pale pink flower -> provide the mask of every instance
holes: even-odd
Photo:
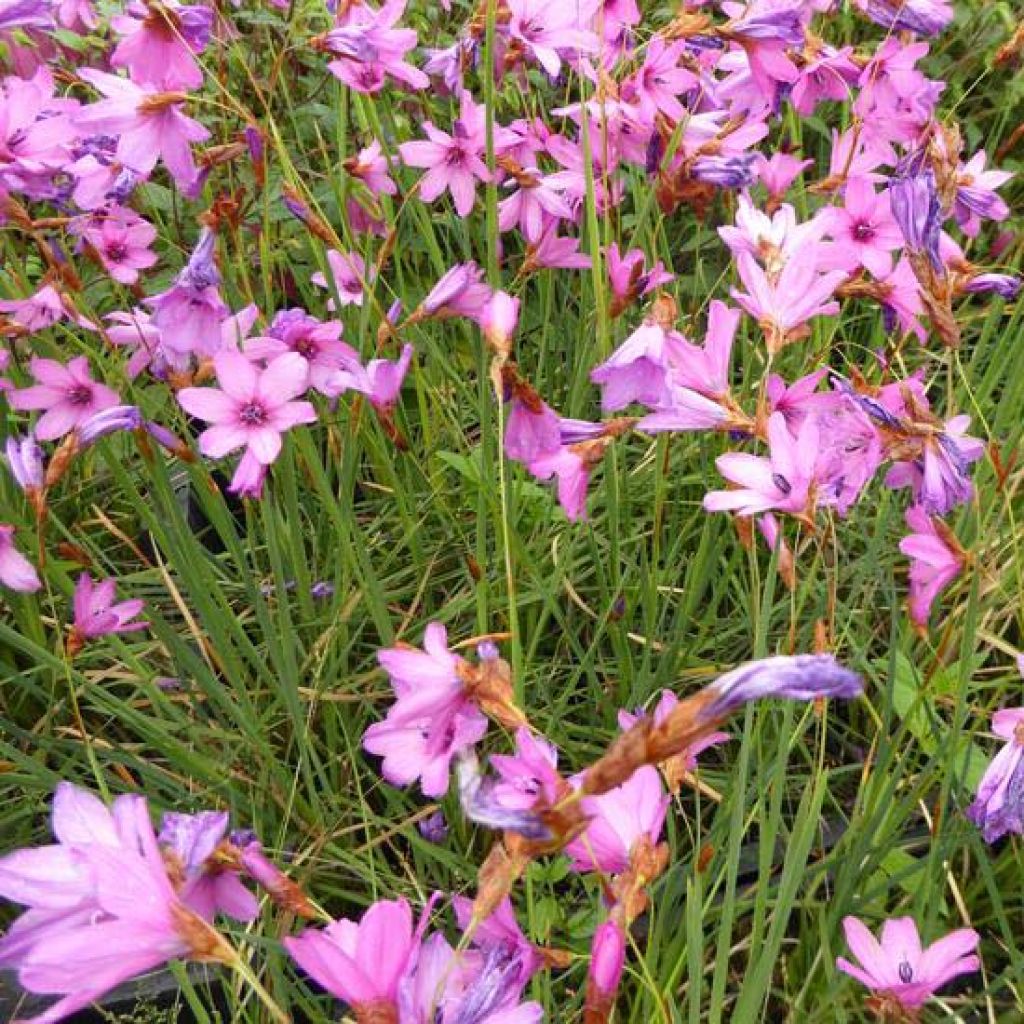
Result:
[[[577,6],[573,3],[551,3],[546,0],[507,0],[511,15],[508,27],[509,38],[540,64],[552,79],[559,74],[563,55],[586,54],[597,52],[598,47],[597,37],[592,32],[581,27],[578,19]]]
[[[144,607],[143,599],[133,599],[115,603],[116,583],[115,578],[108,578],[96,584],[87,573],[81,573],[75,588],[73,602],[72,646],[79,646],[87,640],[104,635],[132,632],[147,628],[148,622],[134,619]]]
[[[42,441],[56,440],[77,427],[95,413],[118,404],[120,399],[115,391],[90,378],[88,358],[81,356],[73,359],[65,366],[55,360],[34,356],[28,366],[37,384],[9,392],[7,397],[12,408],[19,411],[45,410],[35,426],[35,436]]]
[[[142,176],[149,176],[159,159],[163,161],[179,188],[188,188],[198,175],[189,144],[207,140],[211,135],[206,128],[182,112],[184,94],[160,91],[152,85],[141,86],[126,79],[90,68],[79,70],[80,75],[107,98],[80,109],[75,116],[76,125],[90,133],[99,134],[107,133],[120,136],[115,156],[119,162]]]
[[[583,797],[582,809],[590,819],[586,832],[566,846],[566,852],[572,859],[572,869],[582,872],[597,870],[607,874],[619,874],[629,866],[631,852],[640,839],[656,844],[660,838],[670,800],[657,769],[643,765],[626,782],[602,795]]]
[[[35,294],[24,299],[0,300],[0,312],[9,314],[12,321],[22,327],[29,333],[35,333],[50,327],[64,319],[91,330],[96,326],[77,313],[70,303],[56,288],[49,284],[43,284]]]
[[[331,284],[322,272],[315,272],[310,279],[313,284],[329,290],[336,289],[341,306],[353,305],[361,306],[364,299],[364,283],[372,282],[372,273],[368,274],[367,267],[361,255],[353,252],[346,253],[331,249],[326,254],[331,277]],[[327,308],[332,311],[336,308],[332,297],[327,303]]]
[[[900,541],[899,550],[910,559],[910,613],[912,622],[921,629],[927,627],[931,607],[938,596],[964,569],[965,555],[949,529],[940,520],[934,519],[919,505],[906,510],[905,517],[911,533]]]
[[[347,173],[363,182],[373,195],[396,195],[398,191],[397,186],[390,176],[388,161],[382,154],[382,148],[379,140],[374,140],[369,146],[360,150],[356,157],[346,160],[343,166]]]
[[[823,250],[820,261],[821,269],[839,269],[850,272],[861,266],[878,278],[885,278],[893,268],[891,253],[903,246],[903,235],[891,213],[888,192],[876,193],[870,181],[863,177],[850,177],[846,182],[843,207],[829,207],[825,213],[828,231],[834,242]]]
[[[0,585],[19,592],[34,592],[40,589],[42,584],[34,567],[14,546],[15,527],[7,524],[0,524]]]
[[[194,57],[206,47],[213,31],[214,13],[210,6],[181,4],[176,0],[161,0],[160,4],[154,5],[132,2],[127,5],[127,13],[111,17],[111,26],[122,38],[111,55],[110,62],[113,67],[128,69],[133,81],[153,86],[161,90],[196,89],[203,84],[203,73]]]
[[[923,949],[916,923],[909,917],[889,919],[883,926],[879,943],[864,924],[850,915],[842,920],[848,947],[856,959],[856,965],[840,956],[836,961],[837,967],[904,1011],[916,1011],[939,989],[954,977],[979,970],[981,960],[974,954],[979,942],[978,933],[970,929],[959,929]]]
[[[154,226],[129,208],[115,206],[98,212],[82,222],[81,235],[87,241],[105,269],[118,282],[129,285],[136,283],[139,278],[139,271],[153,266],[157,261],[157,256],[150,247],[158,234]]]

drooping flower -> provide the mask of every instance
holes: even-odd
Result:
[[[927,628],[931,607],[941,591],[946,587],[963,571],[966,560],[965,553],[950,530],[941,520],[931,517],[923,507],[915,506],[906,511],[906,521],[912,532],[900,541],[899,550],[910,559],[910,613],[912,622],[920,629]]]
[[[1009,833],[1024,834],[1024,708],[998,710],[992,717],[992,733],[1007,741],[987,768],[979,784],[975,799],[966,811],[967,817],[980,828],[985,842],[992,843]]]
[[[912,159],[890,180],[889,193],[892,214],[911,252],[926,254],[937,273],[942,271],[943,263],[939,248],[943,216],[934,174],[931,168],[920,168]]]
[[[519,974],[517,981],[521,992],[533,975],[543,967],[544,961],[542,954],[524,934],[517,920],[514,908],[510,899],[505,897],[494,912],[477,924],[473,933],[472,944],[486,956],[489,951],[498,949],[508,961],[519,965]],[[473,919],[473,900],[455,895],[452,901],[458,925],[465,932]]]
[[[424,633],[424,651],[399,647],[379,651],[378,660],[388,673],[397,699],[384,720],[369,726],[363,737],[364,750],[383,757],[382,774],[393,785],[406,786],[419,779],[425,796],[442,796],[448,789],[451,760],[462,751],[467,750],[482,738],[487,729],[487,719],[472,700],[459,673],[464,660],[447,649],[445,626],[432,622]]]
[[[328,65],[333,74],[356,92],[371,94],[379,92],[388,78],[415,90],[425,89],[430,83],[427,75],[407,62],[403,57],[417,45],[417,33],[413,29],[395,27],[405,10],[407,0],[387,0],[378,10],[367,3],[351,4],[341,23],[318,40],[320,45],[335,57]]]
[[[118,404],[119,398],[116,392],[90,377],[88,359],[83,356],[72,358],[65,366],[55,360],[34,356],[28,365],[37,384],[9,392],[7,396],[12,408],[19,411],[44,410],[34,429],[36,438],[43,441],[56,440],[71,431],[98,412]]]
[[[45,283],[32,295],[24,299],[8,299],[0,300],[0,313],[8,313],[12,321],[30,333],[41,331],[65,319],[88,329],[94,329],[94,325],[89,321],[77,313],[70,301],[64,294],[51,284]]]
[[[625,783],[601,795],[585,797],[582,802],[583,811],[591,819],[585,831],[566,846],[566,852],[572,859],[572,869],[582,872],[597,870],[607,874],[621,873],[629,866],[631,850],[642,840],[656,845],[660,838],[670,800],[657,770],[650,766],[642,766],[635,771]]]
[[[426,317],[442,318],[461,316],[479,322],[492,294],[492,290],[483,280],[483,270],[475,263],[470,261],[452,267],[436,283],[418,307],[417,314]]]
[[[14,546],[15,527],[7,524],[0,524],[0,584],[12,590],[20,592],[34,592],[40,589],[42,584],[34,567]]]
[[[242,447],[248,460],[232,486],[246,484],[252,474],[272,464],[281,452],[283,433],[298,425],[316,422],[316,409],[307,401],[295,399],[307,390],[309,373],[307,362],[295,352],[288,352],[274,359],[261,371],[245,356],[237,351],[223,350],[212,357],[219,388],[184,388],[178,394],[178,400],[187,412],[211,424],[199,437],[200,450],[209,458],[220,458]]]
[[[835,961],[839,969],[859,981],[898,1010],[914,1013],[939,989],[956,976],[977,971],[981,961],[974,953],[979,942],[978,933],[971,929],[958,929],[923,949],[916,923],[909,917],[889,919],[883,926],[879,942],[864,924],[854,917],[848,916],[842,920],[847,944],[857,964],[840,957]]]
[[[497,803],[512,810],[528,810],[541,801],[553,806],[560,794],[561,779],[557,772],[557,751],[554,746],[542,738],[533,734],[528,728],[524,727],[517,730],[515,738],[516,755],[492,755],[490,761],[499,779],[493,787],[492,794]]]
[[[160,345],[174,369],[184,369],[192,356],[197,354],[213,356],[222,345],[221,323],[230,313],[219,292],[221,277],[215,261],[216,235],[208,228],[204,228],[190,258],[169,289],[144,301],[152,308],[152,324],[159,332]]]

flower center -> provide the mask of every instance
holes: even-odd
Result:
[[[772,480],[776,487],[785,495],[789,495],[792,491],[792,487],[789,481],[782,474],[776,473],[772,475]]]
[[[873,226],[865,222],[858,222],[853,229],[853,235],[856,240],[861,241],[867,241],[874,237],[875,233]]]
[[[901,982],[905,984],[910,984],[913,979],[913,970],[909,962],[905,960],[899,963],[898,972]]]
[[[239,419],[244,425],[255,426],[261,425],[266,421],[267,415],[265,409],[259,404],[254,402],[242,408],[239,414]]]
[[[74,386],[67,391],[67,399],[71,404],[79,406],[84,406],[89,404],[92,396],[91,390],[88,386],[79,384]]]
[[[127,256],[127,247],[121,243],[115,243],[108,246],[106,250],[106,258],[112,262],[119,263],[123,261]]]

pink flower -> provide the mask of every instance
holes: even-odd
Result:
[[[678,332],[650,318],[637,328],[607,359],[590,372],[590,380],[602,387],[602,411],[611,412],[622,409],[635,401],[653,407],[663,404],[667,398],[667,388],[670,366],[679,361],[674,355],[684,339]]]
[[[11,320],[25,329],[29,333],[34,333],[50,327],[65,318],[81,326],[91,330],[96,328],[94,324],[77,314],[67,299],[55,288],[49,284],[44,284],[35,294],[25,299],[0,300],[0,312],[11,314]]]
[[[448,789],[451,761],[459,752],[467,750],[482,738],[487,729],[487,720],[467,694],[459,672],[463,659],[447,650],[445,627],[432,622],[425,631],[423,652],[400,647],[381,650],[378,659],[389,675],[397,699],[384,720],[369,727],[363,737],[364,750],[383,757],[382,774],[393,785],[406,786],[419,779],[424,796],[442,796]]]
[[[439,130],[429,121],[423,122],[423,129],[429,140],[402,143],[399,148],[402,159],[408,166],[428,169],[419,184],[419,195],[424,202],[431,203],[446,191],[450,191],[457,213],[462,217],[468,216],[474,206],[476,183],[490,181],[490,173],[483,158],[485,151],[485,125],[483,108],[476,105],[469,92],[463,91],[461,98],[460,117],[456,121],[451,135]]]
[[[396,195],[398,191],[397,186],[390,177],[388,161],[382,154],[380,141],[374,140],[369,146],[359,151],[356,157],[346,160],[343,166],[347,173],[363,182],[373,195]]]
[[[115,391],[91,379],[87,357],[81,356],[73,359],[65,366],[52,359],[33,357],[28,366],[38,384],[9,392],[8,399],[12,408],[19,411],[46,410],[35,425],[35,436],[42,441],[51,441],[61,437],[77,427],[95,413],[118,404],[120,399]]]
[[[538,241],[528,246],[526,263],[530,267],[541,267],[551,269],[590,269],[592,260],[588,255],[580,252],[580,239],[576,237],[562,237],[557,234],[557,225],[552,223],[542,233]]]
[[[657,262],[651,270],[646,270],[644,253],[639,249],[632,249],[623,255],[617,244],[613,243],[605,251],[607,273],[613,297],[611,312],[613,316],[619,315],[636,299],[653,291],[674,279],[674,275],[666,271],[661,261]]]
[[[780,200],[802,171],[815,162],[810,159],[802,160],[793,155],[779,151],[768,158],[756,153],[754,166],[757,177],[765,186],[771,199],[776,201]]]
[[[513,810],[530,810],[541,797],[549,804],[554,804],[559,796],[560,777],[557,772],[557,749],[542,738],[536,736],[525,726],[516,731],[516,755],[491,755],[490,762],[500,779],[493,787],[493,797],[503,807]]]
[[[495,291],[487,303],[480,318],[480,326],[488,343],[495,352],[506,356],[511,351],[511,342],[517,328],[520,308],[520,299],[500,290]]]
[[[364,282],[372,282],[372,275],[368,275],[366,266],[362,257],[356,253],[344,253],[331,249],[326,253],[331,276],[331,285],[322,272],[315,272],[310,279],[313,284],[329,290],[336,288],[341,306],[353,305],[361,306],[364,298]],[[328,299],[327,308],[332,311],[335,309],[334,300]]]
[[[750,254],[741,253],[736,261],[739,275],[747,291],[731,290],[731,294],[750,315],[755,318],[765,332],[769,352],[773,353],[798,336],[809,320],[817,316],[831,316],[839,311],[839,303],[830,300],[836,288],[847,277],[843,271],[819,272],[817,264],[817,254],[812,251],[803,250],[794,254],[785,264],[777,280],[771,280]]]
[[[111,577],[95,585],[88,573],[81,573],[75,588],[73,603],[74,616],[69,647],[74,652],[88,640],[102,635],[126,633],[145,629],[148,624],[145,620],[133,621],[145,604],[141,598],[115,603],[116,581]]]
[[[790,99],[796,112],[806,117],[813,113],[818,103],[826,100],[843,101],[852,95],[852,85],[858,80],[859,70],[850,58],[854,48],[846,47],[839,50],[827,45],[821,47],[817,54],[800,68],[800,73],[792,88]]]
[[[284,938],[284,946],[293,959],[323,988],[352,1007],[359,1019],[373,1007],[380,1013],[390,1007],[393,1016],[379,1019],[397,1019],[397,999],[400,980],[415,958],[420,938],[414,934],[411,910],[406,900],[379,900],[369,907],[358,922],[347,919],[333,921],[323,929],[307,929],[298,935]]]
[[[415,90],[425,89],[429,84],[428,76],[402,58],[417,45],[417,35],[414,29],[394,27],[405,11],[406,0],[387,0],[380,9],[375,9],[365,2],[350,5],[342,23],[324,36],[322,46],[338,57],[327,65],[333,74],[355,91],[368,94],[379,93],[388,77]]]
[[[627,82],[624,91],[625,98],[636,105],[640,115],[647,123],[653,124],[656,114],[661,113],[674,122],[684,121],[688,113],[677,97],[699,85],[697,75],[678,64],[687,52],[686,39],[667,44],[661,35],[654,35],[646,49],[644,64]]]
[[[877,194],[869,180],[862,177],[852,177],[847,180],[844,193],[844,206],[828,208],[826,219],[833,244],[824,249],[820,263],[823,269],[838,268],[849,272],[861,265],[877,278],[885,278],[892,269],[892,252],[903,246],[903,235],[891,213],[888,192]]]
[[[551,3],[546,0],[507,0],[511,14],[508,29],[510,39],[541,65],[550,77],[555,78],[561,69],[562,55],[567,51],[574,54],[593,53],[598,49],[597,38],[593,33],[579,26],[576,4]]]
[[[278,312],[265,336],[250,339],[244,343],[244,354],[251,360],[270,361],[291,351],[297,354],[307,362],[309,387],[333,398],[366,376],[356,351],[340,339],[344,325],[337,321],[322,322],[297,308]]]
[[[703,347],[698,347],[684,340],[672,349],[671,381],[711,398],[719,398],[730,392],[729,371],[731,351],[740,319],[740,313],[718,300],[712,300],[709,307],[708,322]]]
[[[393,408],[399,396],[403,382],[410,366],[414,349],[411,344],[405,344],[402,349],[399,359],[395,361],[380,359],[371,360],[367,365],[365,370],[367,385],[364,392],[377,411],[388,415]],[[352,384],[358,391],[364,389]]]
[[[902,1011],[916,1011],[940,988],[957,975],[977,971],[981,960],[972,952],[978,947],[979,935],[971,929],[959,929],[923,949],[917,927],[911,917],[890,919],[883,925],[880,943],[862,922],[850,915],[842,920],[847,943],[858,964],[839,957],[836,962],[838,968],[891,1002]]]
[[[637,842],[644,839],[655,845],[659,841],[670,800],[665,792],[658,770],[650,766],[643,766],[635,771],[625,783],[599,796],[584,797],[581,806],[590,819],[586,832],[566,846],[566,852],[573,860],[572,869],[582,872],[597,870],[607,874],[619,874],[629,866],[631,852]]]
[[[618,990],[625,962],[625,937],[621,923],[607,919],[596,928],[592,939],[585,1000],[586,1014],[592,1014],[595,1020],[608,1020]]]
[[[938,596],[964,569],[965,555],[952,533],[940,520],[934,519],[919,505],[906,510],[906,521],[912,532],[900,541],[899,550],[910,559],[910,613],[912,622],[922,630],[927,627],[931,607]]]
[[[441,277],[421,303],[418,311],[424,316],[441,318],[460,316],[479,322],[492,295],[492,290],[483,280],[483,270],[474,262],[470,261],[453,266]]]
[[[542,175],[535,166],[517,170],[515,175],[505,186],[515,190],[499,203],[499,229],[504,233],[517,226],[529,243],[538,242],[545,229],[561,220],[571,220],[574,212],[563,195],[565,184],[560,174]]]
[[[957,186],[954,211],[958,223],[969,237],[976,237],[979,232],[982,218],[1001,221],[1009,216],[1009,207],[994,191],[1013,177],[1012,173],[996,170],[985,170],[986,154],[984,150],[980,150],[965,164],[960,167],[957,174]]]
[[[293,351],[276,357],[261,372],[245,356],[235,351],[223,350],[213,357],[219,388],[184,388],[177,395],[179,402],[188,413],[213,424],[198,437],[201,451],[210,458],[220,458],[242,447],[250,460],[246,467],[249,472],[256,471],[253,462],[263,467],[271,465],[280,454],[283,433],[295,426],[315,422],[317,414],[310,402],[294,400],[308,387],[308,363]]]
[[[178,899],[157,843],[144,797],[119,796],[110,812],[90,793],[62,782],[54,797],[53,828],[60,845],[17,851],[0,860],[0,893],[29,907],[3,939],[0,961],[17,969],[19,984],[29,992],[61,996],[45,1011],[24,1024],[53,1024],[94,1002],[125,981],[177,958],[229,962],[233,953],[223,938]]]
[[[163,0],[158,4],[129,3],[128,14],[112,17],[111,26],[122,38],[111,56],[110,63],[115,68],[127,68],[133,81],[167,91],[197,89],[203,84],[203,73],[194,57],[206,47],[212,33],[214,17],[213,10],[202,5],[182,5],[176,0]]]
[[[139,175],[148,176],[159,159],[163,161],[179,188],[186,189],[198,175],[189,144],[204,141],[211,136],[207,129],[181,111],[185,97],[179,93],[162,91],[151,85],[140,86],[126,79],[90,68],[79,70],[79,75],[107,97],[79,110],[75,117],[76,125],[90,133],[119,135],[116,156],[118,161]]]
[[[473,934],[472,944],[485,956],[499,957],[509,965],[518,964],[518,970],[508,972],[514,975],[512,987],[521,990],[544,965],[544,957],[524,934],[517,920],[511,900],[506,896],[491,915],[478,923]],[[459,928],[465,932],[473,918],[473,901],[465,897],[453,896],[452,903]]]
[[[555,451],[541,454],[533,458],[527,466],[530,473],[539,479],[546,480],[553,476],[557,478],[558,501],[569,520],[575,522],[586,518],[586,500],[592,463],[574,446],[562,446]]]
[[[0,584],[16,592],[34,592],[40,589],[42,585],[35,568],[14,546],[15,527],[7,524],[0,524]]]
[[[979,784],[976,797],[966,812],[968,818],[979,827],[986,842],[992,843],[1008,833],[1024,834],[1024,708],[998,710],[992,718],[992,730],[995,735],[1007,741],[988,766]]]
[[[734,511],[740,515],[755,515],[772,509],[800,516],[812,512],[815,467],[819,449],[819,432],[815,417],[806,417],[795,437],[790,432],[783,415],[777,412],[771,415],[768,422],[769,457],[765,458],[744,453],[727,453],[718,457],[715,464],[722,475],[739,487],[735,490],[713,491],[705,496],[704,508],[709,511]]]
[[[88,243],[104,267],[116,281],[130,286],[139,280],[139,271],[153,266],[157,261],[157,256],[150,248],[157,235],[156,228],[129,208],[115,206],[99,212],[85,220],[81,229],[82,236]]]

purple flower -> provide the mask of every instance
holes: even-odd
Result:
[[[892,32],[907,31],[923,36],[934,36],[943,31],[953,19],[954,12],[949,0],[856,0],[858,7],[873,21]]]
[[[196,814],[164,813],[158,838],[166,860],[178,876],[177,882],[181,900],[204,920],[211,921],[219,911],[242,922],[252,921],[258,916],[259,908],[256,899],[240,881],[235,872],[220,864],[215,855],[228,829],[229,816],[227,812],[204,811]]]
[[[696,180],[721,188],[736,189],[745,188],[751,185],[755,179],[754,169],[756,159],[755,154],[740,154],[742,155],[702,156],[693,161],[692,174]]]
[[[6,31],[17,28],[51,28],[54,23],[54,0],[0,0],[0,31]]]
[[[425,840],[434,844],[440,844],[446,841],[449,831],[447,821],[443,811],[438,810],[417,823],[418,830]]]
[[[978,933],[970,929],[956,930],[928,947],[922,948],[919,932],[913,919],[908,917],[890,919],[883,925],[880,943],[859,919],[848,916],[842,920],[847,943],[857,962],[853,963],[839,956],[836,961],[837,967],[875,992],[891,1001],[901,1011],[915,1012],[940,988],[957,975],[977,971],[981,961],[973,953],[979,942]]]
[[[11,473],[19,487],[28,495],[39,491],[44,487],[45,468],[42,449],[32,434],[19,438],[13,436],[8,438],[5,444],[6,460]]]
[[[700,711],[699,718],[705,721],[716,720],[728,715],[749,701],[770,697],[781,697],[800,700],[812,700],[824,697],[851,698],[860,695],[863,689],[863,682],[858,674],[840,665],[831,654],[775,656],[748,663],[721,676],[706,689],[715,698]]]
[[[77,426],[75,430],[79,446],[83,449],[88,447],[103,437],[118,431],[133,431],[143,426],[143,419],[139,407],[131,405],[118,405],[103,410],[92,415]]]
[[[516,985],[520,993],[533,975],[542,968],[544,961],[543,957],[533,944],[526,937],[519,926],[511,900],[506,896],[491,915],[478,923],[473,934],[472,944],[484,953],[495,948],[503,951],[509,961],[520,965]],[[459,928],[465,932],[472,922],[473,900],[460,896],[454,896],[452,902]]]
[[[909,249],[914,252],[927,254],[936,272],[941,272],[944,266],[939,250],[943,216],[937,191],[934,173],[930,168],[914,170],[912,160],[908,168],[890,178],[889,191],[892,214]]]
[[[963,288],[965,292],[975,294],[994,292],[1007,301],[1011,301],[1017,297],[1021,290],[1022,284],[1021,278],[1013,275],[997,273],[983,273],[972,277]]]
[[[986,842],[992,843],[1008,833],[1024,834],[1024,708],[998,710],[992,718],[992,730],[995,735],[1007,741],[988,766],[979,784],[976,797],[966,812],[968,818],[979,827]]]

